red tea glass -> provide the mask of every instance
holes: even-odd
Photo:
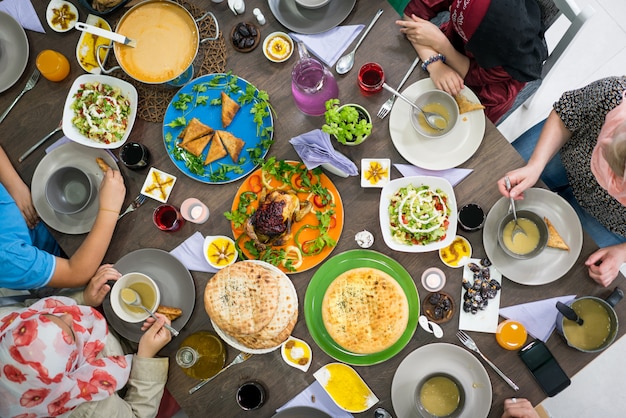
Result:
[[[153,214],[153,220],[156,226],[161,230],[169,232],[173,232],[178,230],[182,227],[185,222],[179,210],[174,206],[166,204],[157,207]]]
[[[358,75],[358,83],[361,93],[366,96],[372,95],[380,92],[383,88],[383,84],[385,80],[384,72],[381,66],[377,63],[371,62],[363,65],[360,69]]]

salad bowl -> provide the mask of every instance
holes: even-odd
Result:
[[[85,74],[76,78],[70,89],[65,102],[63,110],[62,127],[64,135],[70,139],[82,145],[94,148],[113,149],[121,147],[127,140],[133,127],[137,112],[138,96],[137,91],[133,85],[125,81],[115,77],[105,75]],[[91,138],[82,133],[79,129],[73,122],[76,113],[72,106],[76,100],[76,95],[85,83],[93,84],[100,83],[120,90],[120,95],[128,100],[130,108],[126,122],[126,127],[120,139],[114,142],[106,143]]]
[[[428,252],[449,246],[456,236],[457,214],[457,207],[456,200],[452,186],[446,179],[432,176],[412,176],[394,179],[382,188],[380,201],[379,214],[381,229],[385,243],[391,249],[404,252]],[[412,216],[405,216],[403,221],[398,222],[398,217],[402,216],[397,209],[404,203],[405,210],[411,207],[411,202],[413,202],[414,213],[418,212],[429,219],[438,219],[422,226]],[[411,189],[420,189],[424,191],[426,200],[432,199],[431,203],[418,204],[419,199],[415,195],[421,191]],[[440,206],[437,200],[444,197],[445,205]],[[427,232],[410,233],[409,230],[418,230]],[[404,222],[406,223],[407,229],[399,226]],[[404,238],[398,239],[398,235]]]

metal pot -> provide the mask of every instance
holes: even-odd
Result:
[[[180,76],[191,66],[197,54],[200,44],[209,41],[217,40],[219,36],[219,27],[217,19],[213,13],[207,12],[198,19],[194,19],[187,9],[179,4],[169,0],[147,0],[136,5],[128,10],[119,21],[116,28],[116,32],[134,40],[138,46],[134,47],[114,42],[113,46],[102,45],[97,48],[113,48],[119,66],[114,67],[107,70],[101,61],[99,50],[96,55],[100,69],[106,74],[121,68],[126,74],[138,81],[148,84],[159,84],[168,82]],[[215,22],[216,32],[215,36],[200,40],[197,22],[209,16]]]
[[[564,304],[577,311],[575,312],[583,320],[583,324],[579,325],[574,321],[566,318],[560,308],[556,321],[556,328],[559,334],[564,338],[568,345],[580,351],[591,353],[601,351],[608,347],[615,340],[618,330],[618,318],[616,313],[614,307],[623,297],[623,291],[617,287],[606,300],[591,296],[585,296]],[[608,327],[608,333],[602,342],[596,346],[586,346],[585,340],[580,337],[591,337],[593,332],[599,329],[607,329],[599,326],[593,318],[600,318],[604,325]],[[583,305],[589,304],[590,301],[592,303],[583,308]],[[608,326],[605,320],[608,318]],[[592,310],[590,307],[597,308]]]

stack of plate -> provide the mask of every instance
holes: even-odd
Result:
[[[323,6],[314,8],[310,7],[305,7],[292,0],[269,0],[268,2],[272,13],[281,24],[294,32],[305,34],[314,34],[323,32],[338,26],[351,12],[357,0],[332,0]]]

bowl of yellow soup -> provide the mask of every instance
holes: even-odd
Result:
[[[415,99],[414,103],[423,110],[427,112],[432,112],[440,114],[447,121],[440,126],[441,130],[436,130],[428,125],[422,113],[416,110],[412,107],[409,108],[409,114],[411,123],[414,129],[423,137],[435,139],[443,137],[450,133],[456,125],[459,119],[459,110],[458,105],[454,98],[446,92],[439,90],[430,90],[424,92]]]
[[[123,300],[122,296],[125,289],[130,289],[136,292],[141,299],[142,305],[152,312],[156,310],[160,303],[160,292],[158,287],[154,280],[145,274],[137,272],[131,272],[124,275],[117,280],[110,291],[110,298],[111,306],[115,314],[121,319],[130,323],[136,323],[141,322],[147,319],[149,315],[147,312],[139,307],[127,305]]]
[[[465,392],[461,383],[454,377],[446,373],[438,372],[426,376],[420,381],[416,387],[414,397],[415,407],[421,416],[425,418],[454,418],[462,416],[465,400]]]
[[[526,210],[517,210],[518,225],[523,229],[525,233],[517,233],[513,239],[512,233],[515,225],[515,221],[512,213],[507,214],[500,222],[498,230],[498,243],[505,253],[512,257],[519,259],[529,259],[536,256],[543,251],[546,246],[548,238],[548,229],[542,217],[533,212]]]

